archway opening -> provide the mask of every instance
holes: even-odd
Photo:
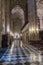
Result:
[[[23,10],[19,5],[17,5],[11,10],[13,23],[14,28],[14,32],[20,32],[22,27],[25,23],[24,11]]]

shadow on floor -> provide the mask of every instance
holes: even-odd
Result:
[[[0,65],[3,65],[3,62],[5,61],[0,61]]]
[[[30,62],[25,62],[24,65],[30,65]]]
[[[24,65],[21,63],[16,63],[18,64],[14,64],[17,65]]]
[[[29,62],[25,62],[24,65],[31,65],[30,64]],[[18,64],[14,64],[17,65],[23,65],[22,63],[16,63]]]

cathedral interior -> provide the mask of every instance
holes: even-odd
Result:
[[[0,0],[0,65],[43,65],[43,0]]]

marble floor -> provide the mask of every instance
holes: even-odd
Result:
[[[5,52],[0,59],[0,65],[43,65],[42,63],[37,61],[38,60],[33,60],[31,57],[31,52],[27,47],[26,48],[24,44],[24,46],[20,45],[22,46],[16,45],[15,46],[15,42],[16,44],[20,42],[17,41],[13,41],[10,49],[9,47]]]

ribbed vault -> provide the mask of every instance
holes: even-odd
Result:
[[[14,29],[14,31],[19,32],[20,32],[22,26],[24,25],[25,21],[24,12],[22,8],[18,5],[17,5],[11,10],[13,23]]]

